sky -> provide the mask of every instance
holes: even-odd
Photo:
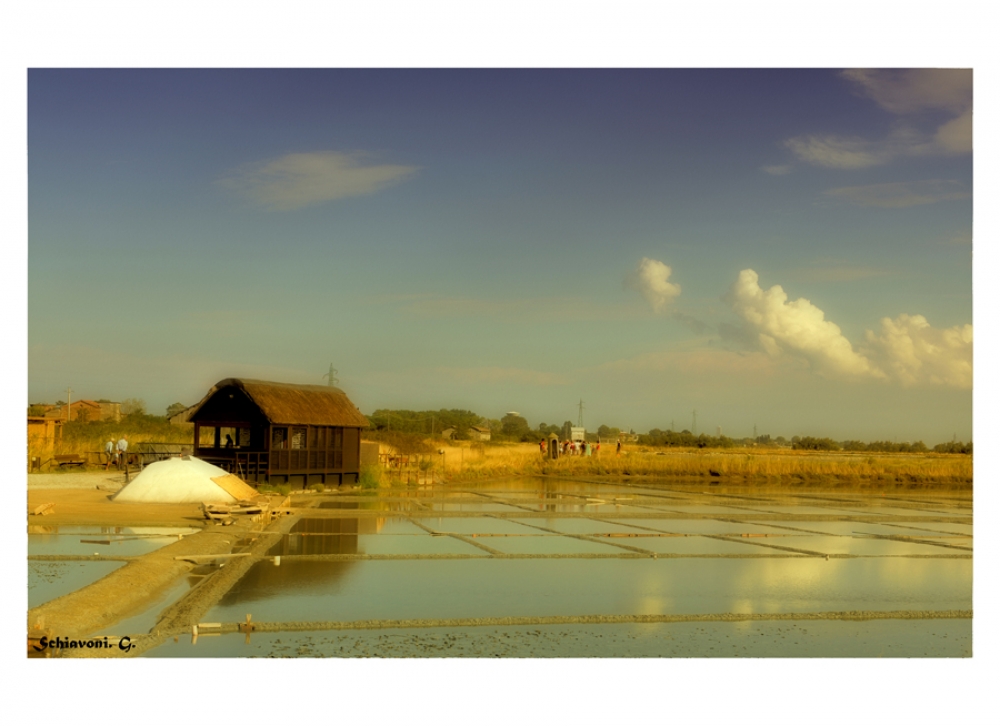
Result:
[[[934,442],[972,438],[972,71],[967,69],[80,69],[30,68],[27,79],[28,213],[28,403],[85,398],[142,398],[154,414],[175,402],[194,404],[217,381],[230,376],[322,385],[332,363],[340,385],[361,410],[463,408],[494,419],[516,410],[533,425],[578,420],[581,399],[586,427],[685,429],[737,437],[764,434]]]

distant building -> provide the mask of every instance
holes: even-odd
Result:
[[[169,423],[176,425],[184,425],[190,423],[190,416],[197,409],[197,404],[196,404],[176,413],[168,418]]]
[[[63,406],[45,405],[43,414],[44,418],[63,420],[111,421],[120,422],[121,418],[121,412],[120,403],[106,402],[99,402],[91,400],[82,399]]]
[[[570,432],[571,436],[570,437],[572,441],[577,442],[581,442],[586,440],[586,431],[585,427],[571,427]]]
[[[441,431],[441,437],[447,440],[452,440],[456,433],[456,429],[453,427],[449,427]]]
[[[471,440],[487,441],[491,441],[491,429],[478,426],[470,426],[467,430],[468,435]]]

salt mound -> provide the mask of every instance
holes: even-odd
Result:
[[[113,497],[113,501],[156,503],[214,503],[231,504],[240,500],[253,499],[258,496],[257,491],[238,478],[219,467],[193,457],[168,459],[150,464],[128,484]]]

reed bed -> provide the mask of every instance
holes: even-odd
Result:
[[[445,469],[449,480],[471,480],[511,475],[547,475],[608,478],[649,477],[722,479],[767,483],[819,482],[865,485],[895,483],[916,486],[947,486],[953,488],[971,488],[973,473],[972,456],[943,454],[870,454],[738,449],[725,451],[687,450],[629,450],[618,456],[613,449],[589,456],[561,456],[556,461],[544,457],[534,446],[487,446],[484,450],[457,455],[447,449]]]

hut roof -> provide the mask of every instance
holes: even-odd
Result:
[[[370,425],[367,419],[348,398],[343,390],[330,386],[291,384],[240,378],[230,378],[219,381],[189,415],[189,420],[194,420],[203,404],[221,389],[232,386],[240,389],[255,403],[272,423],[285,424],[299,424],[323,426],[366,427]]]

